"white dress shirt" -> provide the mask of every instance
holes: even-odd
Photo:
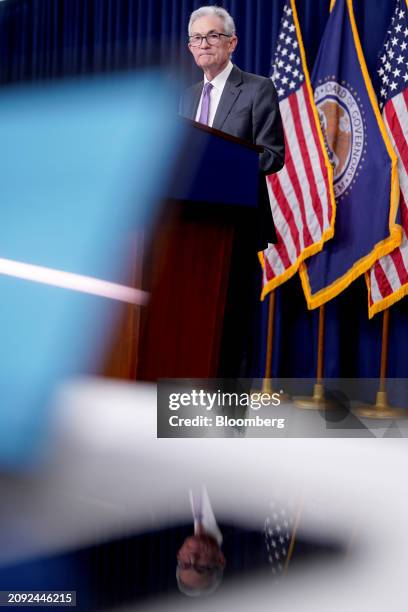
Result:
[[[189,492],[190,503],[194,520],[194,532],[195,534],[199,533],[199,527],[201,526],[205,532],[213,536],[219,545],[222,545],[223,538],[216,521],[206,487],[202,486],[201,491],[194,493],[191,489]]]
[[[233,64],[230,60],[225,69],[214,78],[211,83],[213,87],[210,92],[210,97],[209,116],[208,125],[212,127],[214,119],[222,93],[225,86],[227,80],[233,68]],[[197,121],[199,120],[201,112],[202,98],[203,94],[202,92],[195,119]],[[203,88],[204,88],[205,83],[209,82],[207,78],[204,75],[204,79]]]

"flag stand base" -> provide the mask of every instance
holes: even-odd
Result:
[[[264,379],[263,381],[262,392],[263,393],[269,394],[270,396],[275,393],[279,393],[279,395],[281,403],[286,403],[291,401],[292,399],[290,395],[286,393],[273,390],[272,381],[271,379]]]
[[[272,379],[268,378],[264,378],[263,381],[261,390],[255,389],[251,390],[251,395],[262,393],[271,396],[275,394],[279,394],[281,404],[282,403],[287,403],[292,401],[292,397],[286,393],[282,393],[279,391],[275,391],[272,385]]]
[[[387,391],[378,391],[376,397],[376,401],[375,405],[363,404],[352,411],[358,416],[363,418],[382,419],[404,419],[408,418],[408,410],[394,407],[388,404]]]
[[[301,409],[312,410],[326,410],[335,408],[336,404],[332,401],[325,398],[324,386],[320,383],[317,383],[314,385],[313,396],[300,396],[294,397],[293,401],[296,407]]]

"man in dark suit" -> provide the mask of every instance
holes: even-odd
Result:
[[[245,72],[233,65],[230,58],[238,43],[234,23],[230,15],[221,7],[205,6],[193,12],[190,18],[189,29],[189,48],[194,57],[196,64],[204,71],[204,81],[197,84],[187,90],[181,98],[181,114],[263,147],[264,151],[260,156],[260,168],[264,174],[270,174],[281,169],[284,164],[284,140],[277,95],[271,79]],[[206,88],[210,88],[206,105]]]
[[[231,62],[231,56],[237,45],[238,40],[233,19],[225,9],[215,6],[205,6],[198,9],[191,14],[189,25],[189,48],[194,57],[196,64],[204,71],[204,82],[200,82],[185,91],[180,101],[180,114],[262,147],[264,151],[260,155],[261,186],[260,203],[260,224],[264,234],[258,248],[265,248],[268,242],[275,241],[272,219],[263,175],[274,173],[284,166],[284,139],[277,95],[271,79],[242,71]]]
[[[234,21],[225,9],[215,6],[204,6],[191,13],[188,29],[189,39],[188,45],[197,65],[203,70],[204,80],[186,90],[180,99],[180,114],[186,117],[263,147],[263,151],[259,157],[259,201],[257,210],[248,223],[236,230],[235,239],[239,256],[234,258],[236,273],[231,275],[226,310],[229,314],[223,328],[222,350],[219,365],[219,375],[226,378],[248,377],[247,364],[250,360],[247,355],[251,342],[251,324],[255,303],[254,297],[260,289],[255,286],[259,264],[256,253],[277,240],[266,185],[265,175],[276,172],[284,166],[284,137],[277,95],[271,79],[242,71],[230,61],[238,42]]]

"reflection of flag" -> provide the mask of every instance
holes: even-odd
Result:
[[[264,524],[264,535],[268,558],[272,574],[277,581],[286,573],[293,550],[293,545],[296,534],[297,527],[294,513],[293,504],[285,503],[282,498],[275,498],[270,503],[270,510]]]
[[[403,228],[403,239],[400,247],[396,249],[390,254],[378,260],[367,274],[367,283],[369,291],[369,317],[390,306],[408,293],[408,133],[408,9],[406,0],[398,0],[396,8],[382,53],[378,72],[381,80],[380,105],[386,128],[398,158],[398,169],[400,185],[400,209]]]
[[[352,0],[337,0],[329,18],[319,51],[312,79],[314,95],[325,137],[325,141],[334,172],[334,190],[337,206],[335,236],[322,251],[302,264],[300,270],[303,287],[309,308],[317,307],[336,296],[356,278],[363,273],[379,258],[391,252],[401,242],[401,227],[395,222],[398,211],[399,191],[396,158],[382,121],[363,55],[354,18]]]
[[[285,166],[279,173],[266,177],[272,211],[278,238],[277,244],[271,245],[262,253],[261,260],[263,267],[263,288],[262,297],[293,275],[305,258],[320,251],[325,240],[332,237],[334,224],[334,196],[332,188],[332,171],[326,151],[312,92],[294,0],[287,0],[284,7],[277,48],[272,63],[272,78],[277,90],[285,134]]]

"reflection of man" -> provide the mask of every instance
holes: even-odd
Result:
[[[177,555],[177,580],[179,588],[184,594],[191,596],[207,595],[216,590],[222,579],[225,559],[221,550],[222,536],[215,519],[206,489],[203,487],[200,495],[194,496],[190,490],[190,500],[194,521],[194,535],[186,538]]]
[[[180,111],[182,115],[263,147],[264,151],[260,156],[260,170],[265,174],[270,174],[281,169],[284,164],[284,144],[283,131],[276,92],[271,79],[241,71],[237,66],[233,65],[230,58],[238,43],[233,19],[224,9],[214,6],[205,6],[198,9],[191,14],[189,25],[189,48],[194,57],[196,64],[204,71],[204,81],[197,84],[187,90],[181,98]],[[265,240],[273,241],[274,233],[270,210],[266,210],[265,194],[262,204],[260,221],[263,225]],[[265,179],[260,183],[265,190]]]

